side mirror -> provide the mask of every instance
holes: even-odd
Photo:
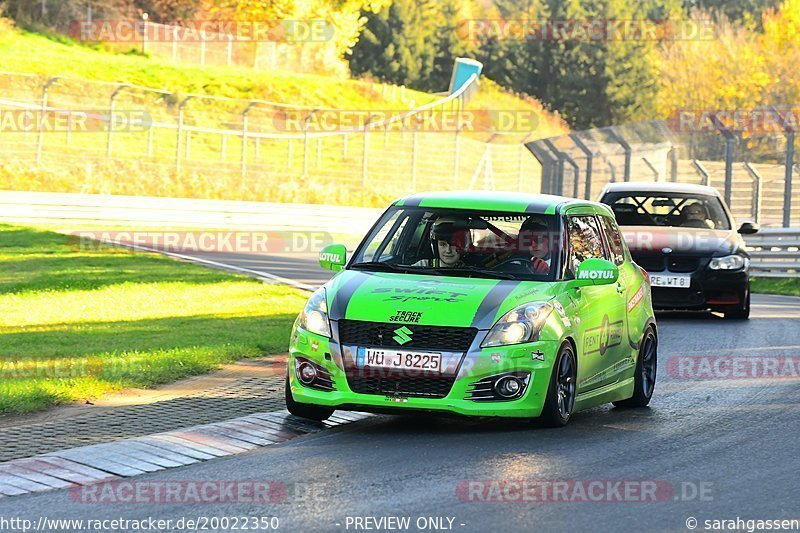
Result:
[[[319,263],[322,268],[334,271],[338,271],[343,269],[346,263],[346,255],[347,253],[345,245],[341,244],[331,244],[322,249],[319,254]]]
[[[757,233],[761,227],[757,223],[749,221],[744,221],[738,229],[738,233],[744,235],[749,235]]]
[[[575,282],[575,286],[606,285],[615,283],[619,277],[619,271],[616,265],[607,260],[598,258],[592,258],[582,261],[577,269]]]

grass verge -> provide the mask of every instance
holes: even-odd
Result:
[[[751,279],[751,290],[755,293],[776,294],[781,295],[800,296],[800,278],[757,278],[755,277]]]
[[[234,360],[285,351],[292,323],[307,297],[302,292],[284,286],[264,284],[255,280],[157,256],[115,249],[88,252],[72,247],[64,235],[22,227],[0,225],[0,362],[0,414],[19,414],[42,409],[52,405],[96,397],[109,392],[131,387],[149,387],[209,371]]]

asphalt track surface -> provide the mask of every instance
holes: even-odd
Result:
[[[165,481],[274,481],[285,484],[286,492],[279,503],[103,504],[76,503],[67,490],[0,499],[0,518],[118,519],[274,516],[280,520],[280,531],[367,531],[356,526],[355,518],[410,517],[409,529],[370,529],[418,531],[418,518],[437,517],[453,518],[451,531],[688,531],[697,519],[696,531],[707,530],[705,520],[770,520],[799,518],[800,378],[783,357],[800,358],[800,298],[755,295],[750,321],[729,321],[712,314],[659,314],[659,378],[650,408],[626,410],[604,406],[576,414],[566,429],[541,429],[519,421],[490,421],[424,416],[378,416],[252,452],[135,478],[136,482]],[[530,487],[552,487],[523,495],[509,482],[527,480]],[[780,361],[777,372],[761,366],[767,361]],[[554,496],[553,483],[563,486],[571,488]],[[626,494],[617,481],[626,481],[633,492]],[[604,494],[615,501],[586,501]],[[505,501],[480,501],[497,495]],[[469,480],[489,481],[481,486]]]

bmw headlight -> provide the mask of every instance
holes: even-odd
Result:
[[[537,302],[523,305],[511,310],[500,319],[489,332],[482,344],[481,348],[517,344],[536,341],[546,320],[554,308],[549,302]]]
[[[327,337],[331,337],[331,332],[326,299],[326,293],[324,287],[314,292],[303,309],[300,316],[298,325],[307,331]]]
[[[720,257],[711,259],[708,268],[714,270],[742,270],[746,265],[746,260],[743,256],[737,255],[727,255],[729,256]]]

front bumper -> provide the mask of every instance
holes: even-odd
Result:
[[[659,310],[698,310],[729,311],[741,308],[744,304],[749,287],[749,273],[745,270],[732,272],[728,271],[701,269],[691,274],[691,283],[690,288],[678,288],[656,287],[651,288],[653,308]],[[652,274],[671,275],[671,272],[649,272]]]
[[[289,384],[293,398],[297,402],[350,410],[373,412],[406,412],[423,411],[485,417],[514,417],[527,418],[540,416],[543,407],[558,346],[554,341],[543,341],[512,346],[481,349],[474,347],[463,355],[454,380],[447,394],[441,398],[419,397],[402,394],[370,394],[356,393],[351,389],[345,368],[350,368],[348,358],[353,347],[342,347],[335,341],[310,333],[298,328],[292,338],[288,365],[289,373]],[[489,400],[477,401],[469,399],[474,383],[484,378],[517,371],[530,374],[523,394],[515,400]],[[330,373],[333,381],[333,391],[318,390],[300,384],[295,371],[295,360],[297,356],[312,361]],[[477,337],[482,339],[486,332],[481,332]]]

